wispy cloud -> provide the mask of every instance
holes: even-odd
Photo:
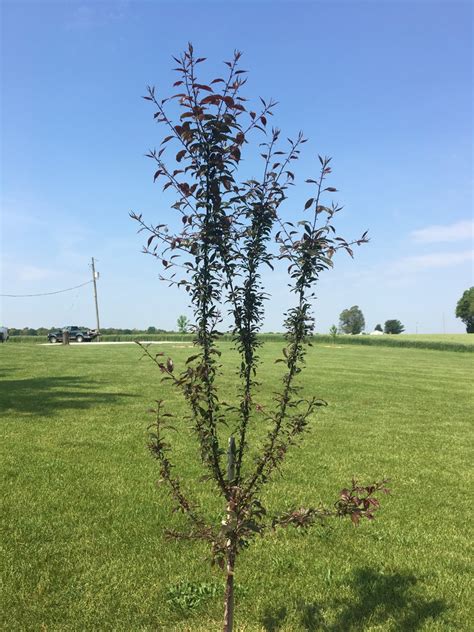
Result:
[[[405,257],[393,263],[392,271],[399,273],[409,271],[414,272],[425,269],[436,268],[444,268],[454,266],[474,260],[474,250],[463,250],[465,251],[445,252],[439,252],[422,255],[418,255]]]
[[[24,283],[48,280],[53,280],[58,277],[58,273],[57,269],[9,261],[5,261],[2,270],[2,276],[6,285],[16,287],[18,283]]]
[[[89,29],[99,27],[124,20],[127,17],[130,4],[129,0],[117,0],[113,3],[107,2],[101,4],[97,2],[88,2],[75,6],[69,18],[67,26],[71,29]]]
[[[18,272],[18,277],[20,281],[34,281],[54,278],[56,275],[55,271],[50,269],[31,265],[24,265],[19,267]]]
[[[445,225],[434,225],[413,231],[410,235],[411,239],[418,243],[430,243],[453,242],[467,240],[473,237],[474,222],[471,220],[467,220]]]

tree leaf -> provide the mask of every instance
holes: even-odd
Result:
[[[213,92],[213,89],[209,86],[201,84],[194,84],[194,86],[201,90],[210,91],[208,92]]]

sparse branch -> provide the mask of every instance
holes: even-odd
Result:
[[[172,417],[169,413],[163,412],[163,404],[162,400],[157,400],[156,404],[156,408],[151,410],[156,416],[155,423],[150,427],[154,429],[150,434],[149,448],[154,457],[159,461],[162,481],[168,485],[171,495],[177,506],[195,525],[202,527],[205,525],[204,520],[199,516],[194,507],[184,494],[181,488],[181,484],[178,478],[172,474],[173,465],[167,456],[169,449],[169,445],[165,440],[163,436],[163,430],[170,427],[165,421],[165,417]]]
[[[198,164],[195,157],[191,152],[188,145],[180,135],[176,131],[176,129],[172,122],[168,117],[164,109],[163,104],[158,101],[155,96],[155,91],[154,87],[148,86],[149,99],[151,100],[158,109],[158,113],[161,118],[157,117],[158,122],[164,122],[170,130],[173,138],[177,139],[186,151],[188,156],[196,165]]]
[[[180,195],[180,202],[184,202],[191,212],[196,213],[196,208],[189,202],[188,197],[190,197],[196,201],[196,198],[189,188],[182,183],[179,183],[167,168],[165,164],[159,157],[155,150],[149,150],[149,152],[146,156],[155,160],[159,167],[159,169],[155,174],[155,180],[161,175],[165,175],[168,179],[169,182]],[[183,193],[183,188],[185,189],[186,193]]]
[[[159,369],[164,376],[172,381],[183,393],[191,408],[196,433],[200,440],[201,454],[202,459],[208,466],[212,472],[215,472],[215,453],[209,454],[209,438],[202,420],[200,410],[200,394],[192,386],[193,381],[196,377],[199,367],[195,369],[188,368],[183,376],[177,377],[174,372],[174,364],[170,357],[164,362],[163,351],[156,354],[150,353],[149,346],[138,341],[135,343],[141,348],[143,352]],[[222,490],[227,496],[227,491],[224,480],[222,475],[217,477],[217,483]]]
[[[351,487],[341,490],[338,501],[331,510],[321,506],[316,508],[307,508],[301,507],[297,509],[288,511],[272,519],[272,528],[292,526],[298,528],[306,528],[322,521],[329,517],[350,517],[353,524],[358,525],[361,519],[373,520],[375,511],[380,508],[380,502],[376,497],[378,493],[387,494],[391,492],[385,487],[389,481],[385,479],[367,486],[362,486],[353,478]]]

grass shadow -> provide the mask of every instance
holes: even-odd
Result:
[[[282,607],[275,609],[268,607],[264,611],[261,622],[263,627],[266,632],[278,632],[284,623],[288,613],[287,609],[284,605]]]
[[[371,626],[385,630],[395,630],[399,632],[410,632],[422,629],[430,619],[434,621],[448,609],[446,602],[440,599],[427,599],[415,589],[419,580],[412,574],[399,572],[390,574],[382,573],[370,568],[361,568],[354,572],[350,581],[353,596],[346,599],[337,597],[329,602],[323,603],[300,601],[291,614],[286,606],[279,604],[274,608],[267,606],[261,619],[262,626],[268,632],[276,632],[281,629],[290,614],[292,621],[295,613],[298,629],[310,632],[324,631],[329,632],[346,632],[363,630]],[[337,613],[335,619],[326,613],[331,612]]]
[[[313,602],[309,603],[299,603],[300,621],[301,625],[304,630],[312,631],[325,629],[324,626],[324,619],[321,613],[321,610],[319,605]]]
[[[421,628],[429,618],[435,619],[447,609],[446,602],[437,599],[433,600],[425,599],[413,591],[418,581],[414,574],[399,573],[383,574],[369,568],[355,570],[352,581],[356,598],[345,604],[334,623],[326,628],[332,632],[344,632],[350,630],[360,630],[368,621],[372,625],[388,625],[390,621],[396,621],[396,630],[409,632]],[[322,629],[316,627],[312,628],[306,627],[307,630]]]
[[[0,412],[5,413],[51,415],[59,411],[69,409],[84,409],[105,404],[109,405],[119,401],[123,398],[135,397],[131,394],[119,393],[109,393],[102,391],[98,382],[78,376],[55,376],[53,377],[32,378],[13,380],[2,380],[1,384],[0,405]]]

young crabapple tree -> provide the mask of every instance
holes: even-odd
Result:
[[[225,572],[224,632],[234,629],[234,577],[239,553],[257,536],[263,536],[267,531],[286,526],[305,527],[331,516],[350,517],[355,525],[363,518],[372,519],[379,504],[376,494],[385,490],[385,481],[363,486],[354,479],[331,507],[296,507],[279,515],[263,504],[262,490],[282,464],[288,451],[300,442],[318,407],[326,406],[326,402],[303,392],[299,379],[313,331],[312,299],[319,274],[332,267],[335,253],[341,249],[352,255],[352,248],[367,241],[366,232],[358,239],[348,241],[337,234],[333,221],[342,208],[326,199],[337,190],[326,183],[331,173],[330,158],[319,156],[319,174],[306,181],[312,191],[297,221],[284,221],[280,211],[296,179],[292,167],[306,141],[302,133],[283,143],[279,129],[267,125],[277,103],[261,99],[259,110],[251,108],[243,94],[247,72],[239,67],[241,53],[236,51],[231,61],[227,61],[224,75],[203,84],[197,73],[205,59],[196,56],[191,43],[176,61],[175,93],[163,99],[152,86],[144,98],[153,105],[155,121],[165,130],[159,149],[150,150],[147,155],[155,164],[154,180],[176,193],[172,209],[181,218],[177,232],[160,223],[148,223],[141,214],[130,213],[147,237],[145,251],[160,261],[164,269],[163,278],[187,292],[194,317],[194,350],[179,373],[171,359],[142,346],[145,355],[154,361],[164,376],[179,392],[187,404],[188,415],[184,419],[167,411],[164,401],[157,400],[149,446],[158,463],[161,480],[167,487],[177,509],[187,515],[189,526],[187,532],[168,531],[170,537],[205,540],[209,545],[213,560]],[[261,271],[280,260],[286,262],[293,305],[284,315],[286,343],[277,362],[283,364],[282,382],[269,407],[255,401],[260,372],[261,329],[268,299]],[[173,426],[184,430],[191,426],[207,481],[198,483],[179,478],[173,463]],[[223,401],[217,377],[221,374],[219,332],[223,309],[228,311],[238,360],[235,370],[235,401]],[[222,499],[222,516],[214,522],[192,497],[192,487],[211,484]],[[251,152],[252,143],[257,143],[256,155],[261,162],[258,176],[248,178],[241,175],[242,158]]]

